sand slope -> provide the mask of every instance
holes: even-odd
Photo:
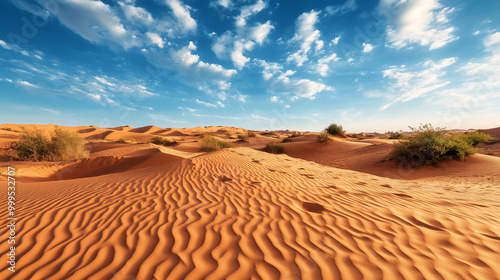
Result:
[[[498,186],[485,184],[480,188],[461,186],[446,188],[438,184],[394,180],[357,172],[328,167],[282,155],[272,155],[246,148],[235,148],[190,158],[168,161],[155,161],[156,165],[107,175],[68,180],[21,184],[17,200],[21,207],[18,212],[17,273],[13,274],[6,269],[6,262],[0,262],[0,279],[383,279],[500,279],[500,198]],[[136,152],[128,156],[158,155],[157,151]],[[7,242],[1,242],[0,252],[3,257],[7,251]],[[0,234],[6,237],[6,227],[1,227]],[[1,211],[0,219],[6,220],[6,211]],[[6,192],[1,192],[0,199],[5,202]],[[169,150],[161,150],[168,157]],[[86,167],[93,168],[90,161]]]

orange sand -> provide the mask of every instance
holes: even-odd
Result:
[[[177,146],[170,148],[149,144],[132,144],[111,142],[119,137],[137,137],[138,142],[170,132],[156,127],[103,129],[94,127],[72,128],[84,136],[94,133],[112,132],[103,138],[89,138],[92,153],[89,159],[56,163],[0,162],[0,201],[6,202],[6,166],[18,168],[16,243],[16,274],[7,270],[8,242],[0,242],[0,279],[496,279],[500,278],[500,160],[496,157],[478,154],[466,162],[449,162],[438,168],[432,167],[420,169],[408,176],[390,176],[399,169],[393,162],[383,161],[392,144],[389,140],[339,141],[326,145],[315,144],[313,136],[296,137],[292,143],[284,144],[287,155],[273,155],[256,150],[275,138],[258,136],[231,149],[208,153],[198,153],[195,148],[200,138],[195,135],[201,128],[172,130],[187,135]],[[202,128],[221,135],[244,133],[243,129],[220,127]],[[18,137],[16,133],[4,133],[0,129],[0,143],[7,143]],[[7,210],[1,210],[0,219],[6,222]],[[0,230],[2,236],[8,235],[5,225]]]

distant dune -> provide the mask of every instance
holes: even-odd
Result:
[[[243,128],[217,127],[171,129],[151,126],[106,128],[83,126],[63,128],[77,132],[89,142],[90,158],[64,162],[7,162],[5,157],[0,164],[0,182],[5,190],[0,193],[0,201],[7,201],[7,165],[17,168],[18,191],[16,198],[17,212],[16,273],[9,272],[6,256],[10,245],[6,242],[0,242],[0,279],[500,279],[500,158],[490,155],[478,154],[464,162],[450,161],[438,166],[409,171],[386,159],[395,140],[371,139],[363,140],[339,139],[327,145],[317,143],[313,135],[299,136],[284,144],[286,154],[276,155],[259,151],[269,142],[282,140],[269,135],[260,135],[238,142],[236,136],[248,132]],[[207,153],[199,152],[200,133],[209,132],[234,143],[235,148]],[[0,124],[0,148],[7,148],[10,142],[18,140],[21,126],[40,129],[49,133],[55,125],[24,125]],[[179,142],[173,148],[147,143],[154,136],[163,136]],[[135,139],[137,143],[119,143],[121,137]],[[7,221],[7,211],[0,211],[0,219]],[[1,236],[9,236],[5,225],[0,230]],[[277,136],[281,138],[293,132],[280,131]],[[497,138],[498,129],[489,130]]]

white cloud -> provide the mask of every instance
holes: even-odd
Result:
[[[275,103],[279,101],[279,97],[277,96],[271,96],[270,101],[274,103]]]
[[[198,99],[197,99],[194,101],[198,104],[204,105],[205,106],[214,108],[218,107],[219,104],[207,103],[209,102],[202,101]]]
[[[250,29],[250,38],[254,41],[259,44],[262,44],[264,40],[265,40],[272,29],[275,27],[271,25],[270,21],[265,22],[267,23],[262,24],[258,24]]]
[[[113,87],[117,85],[107,80],[109,78],[105,76],[101,77],[97,76],[95,77],[93,77],[101,83],[106,85],[109,86]]]
[[[332,6],[328,6],[325,10],[329,15],[333,15],[338,13],[343,14],[356,10],[357,8],[356,0],[348,0],[342,5]]]
[[[363,43],[363,48],[362,52],[364,53],[368,53],[372,51],[374,49],[373,45],[367,43]]]
[[[324,77],[328,75],[327,74],[329,70],[329,65],[332,61],[333,62],[340,60],[335,53],[331,53],[333,54],[324,57],[318,60],[318,63],[315,68],[318,73],[322,76]]]
[[[59,20],[63,24],[76,33],[88,41],[95,43],[111,42],[116,43],[126,49],[139,44],[133,38],[132,34],[128,33],[117,14],[109,5],[97,0],[89,0],[67,1],[58,0],[58,10],[55,15]],[[48,10],[50,5],[51,1],[42,2]]]
[[[339,41],[341,38],[341,36],[337,36],[339,37],[335,37],[335,38],[331,40],[331,44],[336,45],[338,45]]]
[[[308,61],[308,54],[310,50],[313,43],[317,43],[317,46],[321,44],[322,46],[322,41],[318,44],[318,40],[320,36],[320,31],[315,29],[315,24],[317,23],[318,19],[319,12],[313,10],[310,12],[301,14],[296,21],[296,32],[293,38],[292,37],[292,42],[300,42],[300,49],[296,52],[290,55],[287,59],[287,61],[295,61],[298,66],[302,66],[304,62]]]
[[[185,5],[178,0],[165,0],[166,4],[171,8],[174,14],[174,15],[177,19],[179,24],[179,28],[184,32],[194,31],[196,29],[197,25],[196,21],[191,17],[190,12],[190,7],[186,5]]]
[[[247,18],[258,13],[267,7],[267,3],[262,0],[257,0],[255,4],[242,7],[240,11],[240,15],[236,17],[235,23],[237,27],[242,27],[246,25],[246,22]]]
[[[382,0],[379,5],[379,9],[392,11],[391,14],[398,14],[393,23],[387,27],[387,33],[388,39],[392,46],[398,48],[406,47],[412,44],[418,44],[422,46],[428,46],[430,50],[436,49],[444,46],[460,38],[454,34],[455,28],[448,24],[448,15],[455,11],[453,8],[443,7],[438,0],[416,0],[412,1],[402,0]]]
[[[255,62],[260,66],[263,68],[262,75],[263,73],[263,78],[266,80],[268,80],[273,77],[275,73],[276,73],[282,69],[282,67],[280,64],[272,62],[268,62],[264,60],[257,60],[256,58]]]
[[[122,2],[118,2],[127,20],[131,21],[135,21],[148,26],[152,24],[154,20],[151,14],[143,8],[141,7],[137,7],[132,5],[128,5]]]
[[[24,86],[35,88],[40,88],[39,86],[32,84],[29,82],[28,81],[18,80],[17,83]]]
[[[232,52],[231,53],[231,61],[232,59],[234,65],[240,69],[244,67],[245,65],[250,59],[244,56],[243,52],[247,50],[251,50],[253,48],[254,44],[253,42],[244,40],[241,40],[234,42],[234,48]]]
[[[2,40],[0,40],[0,46],[4,48],[5,49],[10,50],[13,48],[10,46],[11,45]]]
[[[384,110],[398,102],[406,102],[433,92],[449,84],[449,82],[440,80],[446,73],[445,69],[456,62],[458,58],[452,57],[435,62],[431,60],[428,60],[418,65],[415,70],[409,70],[405,65],[399,66],[393,66],[383,71],[383,77],[391,79],[393,82],[389,84],[387,89],[383,90],[384,94],[390,101],[379,109]],[[372,96],[380,95],[375,93]]]
[[[163,48],[165,43],[165,42],[157,33],[147,32],[146,35],[152,43],[156,45],[161,48]]]
[[[61,113],[58,111],[46,108],[41,108],[40,111],[46,112],[51,114],[54,115],[58,115]]]

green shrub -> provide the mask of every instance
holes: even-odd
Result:
[[[284,147],[283,145],[276,142],[269,142],[263,150],[269,153],[278,154],[284,153]]]
[[[40,130],[27,130],[23,129],[21,132],[21,140],[17,142],[13,142],[10,146],[7,156],[11,161],[57,161],[70,160],[88,157],[90,152],[86,146],[85,148],[86,140],[76,133],[67,131],[60,128],[56,127],[49,141]]]
[[[415,134],[401,141],[393,146],[392,154],[392,158],[400,162],[405,166],[413,168],[428,164],[432,165],[436,165],[441,161],[447,159],[454,159],[463,160],[473,153],[477,152],[477,150],[467,138],[462,135],[454,135],[447,137],[443,128],[435,128],[429,124],[420,125],[417,129],[410,127]]]
[[[325,132],[321,133],[317,136],[317,141],[320,143],[324,144],[329,143],[333,140],[329,133]]]
[[[385,133],[388,134],[389,134],[389,139],[402,139],[406,136],[404,135],[402,130],[399,131],[395,131],[397,132],[389,131]]]
[[[327,134],[334,135],[345,136],[345,131],[344,131],[342,126],[334,123],[332,123],[326,128],[325,128],[324,132],[329,133]]]
[[[248,135],[239,135],[236,137],[240,140],[237,141],[242,142],[247,142],[248,138],[249,138]]]
[[[488,134],[486,134],[479,132],[466,133],[468,132],[465,133],[461,135],[457,135],[458,137],[462,137],[462,138],[470,143],[474,146],[478,145],[480,143],[489,143],[495,140],[495,139]]]
[[[223,141],[213,136],[209,135],[202,137],[201,146],[201,151],[209,152],[212,151],[220,150],[226,148],[230,148],[234,146],[231,143]]]
[[[137,141],[133,138],[129,137],[123,137],[119,139],[118,142],[123,143],[134,143]]]
[[[171,141],[166,138],[158,136],[154,137],[150,140],[150,143],[157,144],[157,145],[170,146],[177,144],[177,142],[175,141]]]
[[[282,139],[282,143],[293,142],[293,139],[290,137],[286,137]]]

